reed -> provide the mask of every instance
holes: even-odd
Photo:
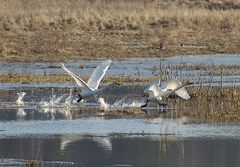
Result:
[[[240,101],[239,103],[240,97],[239,88],[233,89],[235,88],[229,87],[224,88],[218,87],[205,87],[199,88],[193,87],[188,89],[189,93],[190,91],[191,99],[187,101],[185,101],[178,98],[168,100],[174,107],[179,108],[179,110],[173,111],[188,117],[192,119],[193,122],[197,122],[204,123],[202,122],[215,123],[240,123]]]

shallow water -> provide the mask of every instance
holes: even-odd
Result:
[[[35,159],[39,155],[44,162],[45,166],[160,166],[207,166],[211,167],[221,165],[235,167],[239,166],[240,162],[240,126],[234,125],[214,124],[195,124],[189,123],[187,117],[181,117],[175,118],[169,117],[167,113],[163,113],[155,117],[137,118],[124,118],[94,117],[83,115],[77,118],[73,118],[74,110],[70,111],[66,108],[50,108],[46,111],[39,109],[23,109],[23,107],[19,107],[15,109],[1,109],[0,120],[0,166],[20,166],[28,160]],[[21,116],[22,111],[27,114]]]
[[[16,90],[8,90],[9,96],[8,100],[0,103],[1,108],[0,111],[0,166],[20,166],[28,160],[35,159],[39,155],[44,162],[45,166],[162,166],[207,166],[212,167],[221,165],[235,167],[239,166],[240,162],[240,126],[236,125],[214,124],[194,124],[185,117],[173,117],[167,112],[150,117],[136,118],[112,118],[103,116],[93,117],[85,113],[74,118],[74,113],[85,108],[65,107],[60,104],[44,107],[36,107],[43,98],[47,102],[51,101],[51,94],[58,96],[64,94],[69,95],[69,89],[59,89],[52,91],[52,88],[33,89],[25,88],[26,94],[23,98],[24,105],[17,106],[13,101],[17,99]],[[31,96],[37,97],[41,94],[44,97],[39,97],[34,101]],[[101,113],[95,107],[92,108]],[[72,106],[76,105],[73,102]]]
[[[28,138],[22,137],[0,139],[0,157],[5,158],[0,161],[1,166],[18,166],[23,163],[28,159],[36,159],[38,154],[44,162],[46,166],[52,166],[55,164],[57,166],[109,166],[135,166],[139,167],[152,166],[164,166],[203,167],[216,167],[221,166],[238,167],[240,164],[240,139],[226,139],[204,138],[184,138],[172,136],[154,137],[84,137],[80,135],[67,135],[63,136],[33,136]]]
[[[51,135],[79,134],[94,136],[107,136],[111,135],[118,134],[126,136],[159,136],[172,135],[181,137],[186,138],[192,137],[207,138],[221,138],[240,139],[240,126],[228,125],[218,125],[198,124],[200,125],[192,124],[187,124],[186,118],[171,119],[167,118],[160,118],[129,119],[108,119],[92,117],[81,118],[79,119],[71,120],[71,118],[63,117],[59,114],[54,116],[52,120],[30,120],[32,119],[25,120],[17,119],[17,121],[8,121],[0,122],[1,131],[0,132],[0,138],[23,136],[42,135],[46,134]]]
[[[227,70],[227,66],[239,65],[240,59],[240,55],[236,54],[225,55],[221,54],[214,55],[186,56],[179,56],[167,58],[135,58],[119,60],[115,60],[110,67],[105,76],[119,76],[144,77],[161,76],[165,76],[169,78],[190,79],[197,83],[200,80],[203,85],[209,85],[210,82],[214,86],[218,86],[221,84],[228,86],[240,86],[240,71],[239,67],[228,69]],[[42,74],[48,75],[53,74],[65,74],[64,70],[61,69],[59,63],[53,62],[45,62],[43,63],[0,63],[0,74],[7,73],[19,73]],[[66,62],[65,65],[72,71],[81,76],[89,76],[93,70],[102,60],[84,60],[77,62]],[[223,68],[229,73],[226,75],[211,75],[212,72],[217,71],[212,68],[217,65],[223,65]],[[194,65],[207,65],[205,70],[199,70],[196,66],[196,68],[188,67]],[[160,65],[165,71],[160,71]],[[5,84],[0,84],[0,87],[5,87]],[[176,65],[180,66],[176,70]],[[60,84],[53,84],[57,86]]]
[[[188,64],[199,65],[203,64],[208,65],[239,65],[240,59],[240,54],[217,54],[215,55],[210,55],[178,56],[167,58],[132,58],[119,60],[115,60],[110,67],[106,75],[108,76],[123,75],[130,75],[132,76],[137,75],[138,68],[141,68],[141,76],[149,76],[152,72],[152,67],[159,67],[161,62],[161,66],[181,65]],[[0,73],[5,73],[12,72],[21,73],[44,74],[63,74],[64,72],[60,67],[60,63],[51,62],[35,63],[26,63],[22,62],[12,63],[6,63],[2,62],[0,65]],[[79,71],[82,76],[89,75],[94,68],[103,60],[101,59],[97,60],[82,60],[78,62],[66,62],[65,65],[75,72]]]
[[[35,159],[39,155],[44,162],[45,166],[185,166],[210,166],[227,166],[234,167],[240,166],[240,125],[213,124],[203,123],[197,124],[180,114],[176,117],[171,115],[171,108],[165,109],[153,108],[156,112],[148,108],[152,112],[149,116],[142,111],[142,117],[108,117],[100,108],[100,103],[94,100],[90,100],[85,107],[76,103],[78,89],[75,84],[17,84],[1,83],[0,88],[1,95],[0,104],[0,166],[20,166],[28,160]],[[118,109],[124,109],[124,107],[137,108],[141,112],[139,106],[145,101],[141,96],[144,86],[140,82],[133,85],[124,85],[120,87],[112,87],[103,92],[104,101]],[[134,77],[143,76],[154,76],[159,75],[159,70],[154,73],[153,67],[159,67],[160,62],[158,58],[151,59],[130,59],[118,61],[114,61],[107,73],[108,76],[123,75],[129,75]],[[161,65],[168,67],[172,65],[198,64],[219,65],[239,65],[240,55],[217,55],[209,57],[205,56],[187,56],[162,59]],[[24,72],[36,74],[50,74],[65,73],[58,67],[58,63],[35,63],[31,64],[23,63],[1,63],[0,68],[0,73],[13,72]],[[210,76],[201,72],[202,85],[213,86],[220,86],[222,79],[224,86],[240,86],[239,67],[230,75],[218,76]],[[91,60],[93,61],[70,62],[65,64],[72,70],[88,76],[101,60]],[[191,78],[199,80],[200,70],[183,68],[166,75],[184,79]],[[93,116],[92,112],[97,113],[97,117]],[[20,92],[26,92],[25,96]]]

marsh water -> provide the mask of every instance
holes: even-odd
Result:
[[[138,83],[109,88],[102,93],[106,103],[111,106],[111,110],[134,109],[141,113],[140,116],[106,116],[101,107],[102,103],[92,99],[84,105],[76,103],[78,89],[74,83],[70,84],[17,84],[1,83],[0,88],[1,95],[0,104],[0,166],[20,166],[29,160],[40,159],[44,161],[44,166],[185,166],[209,167],[226,166],[234,167],[240,166],[240,126],[236,124],[212,123],[205,122],[197,123],[180,114],[176,117],[171,115],[171,109],[151,111],[150,116],[138,108],[145,102],[141,95],[146,84]],[[174,78],[191,78],[198,80],[200,72],[203,79],[209,77],[215,86],[220,86],[219,78],[224,79],[223,86],[239,87],[239,71],[240,55],[216,55],[212,56],[187,57],[183,56],[165,59],[160,63],[159,59],[134,59],[114,61],[107,74],[108,76],[123,75],[121,76],[145,77],[161,75],[162,71],[157,69],[161,66],[173,67],[172,65],[181,63],[181,69],[172,68],[166,73]],[[21,63],[1,63],[0,73],[17,72],[39,74],[51,74],[64,73],[59,68],[57,63],[35,63],[31,64]],[[70,62],[65,64],[77,73],[80,71],[81,75],[88,75],[101,60]],[[205,74],[190,65],[208,64],[207,71],[213,72],[213,64],[229,67],[230,72],[222,76]],[[205,80],[205,86],[209,85],[208,80]]]
[[[240,55],[236,54],[224,55],[226,54],[217,54],[215,55],[185,56],[179,56],[167,58],[135,58],[119,60],[115,60],[111,65],[106,74],[106,76],[139,77],[156,77],[179,78],[183,80],[190,79],[195,82],[199,82],[203,85],[212,86],[220,86],[222,83],[226,86],[240,86]],[[0,63],[0,74],[11,73],[19,73],[40,74],[44,75],[57,74],[65,74],[64,70],[61,69],[59,62],[28,63]],[[84,60],[77,62],[66,62],[65,65],[72,71],[77,74],[81,76],[89,76],[93,70],[102,60],[100,59],[98,60]],[[44,86],[48,87],[53,84],[34,84],[24,84],[24,86]],[[15,86],[1,83],[0,86],[1,87]],[[65,87],[68,85],[55,84],[55,86]],[[23,85],[19,85],[20,87]]]

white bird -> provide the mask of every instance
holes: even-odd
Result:
[[[160,103],[160,102],[168,97],[172,94],[175,93],[180,97],[186,100],[190,99],[190,97],[185,88],[186,86],[194,84],[190,82],[186,82],[185,84],[181,84],[177,79],[173,79],[166,84],[164,88],[160,88],[160,81],[154,83],[149,86],[144,90],[144,94],[148,94],[148,98],[147,99],[146,104],[142,105],[141,108],[144,107],[146,107],[148,102],[156,102]]]
[[[88,98],[94,96],[105,88],[109,86],[109,85],[101,89],[98,89],[98,87],[107,70],[112,62],[111,60],[107,60],[98,65],[94,70],[89,79],[87,83],[82,79],[78,76],[66,68],[64,64],[62,62],[61,66],[68,74],[72,76],[72,78],[76,81],[77,85],[81,88],[81,93],[77,95],[79,96],[78,102],[82,100],[83,99]]]

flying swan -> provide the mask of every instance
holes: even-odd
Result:
[[[75,80],[77,84],[81,89],[81,93],[78,94],[79,98],[77,101],[78,102],[79,102],[83,99],[90,98],[88,97],[93,97],[104,89],[110,85],[108,85],[100,89],[98,89],[100,82],[104,76],[109,67],[112,62],[111,60],[107,60],[105,61],[104,61],[95,68],[89,79],[87,83],[82,79],[78,76],[65,67],[66,66],[62,63],[60,64],[63,70],[64,70]]]
[[[160,102],[168,97],[172,94],[175,93],[180,97],[186,100],[190,99],[190,97],[185,88],[185,87],[194,84],[191,82],[186,82],[185,84],[181,84],[177,79],[172,79],[174,80],[169,81],[164,88],[160,88],[160,81],[154,83],[149,86],[144,90],[144,94],[148,94],[148,96],[147,100],[145,104],[140,107],[146,107],[148,102],[156,102],[160,103]]]

